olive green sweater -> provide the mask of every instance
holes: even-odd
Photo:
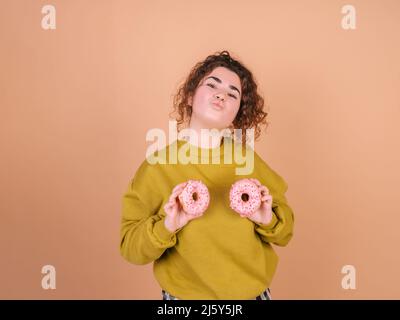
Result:
[[[224,163],[224,154],[232,151],[226,147],[238,145],[225,137],[221,146],[213,149],[209,156],[203,154],[204,148],[196,155],[194,146],[183,140],[178,140],[158,152],[153,153],[141,163],[122,198],[122,217],[120,235],[120,251],[122,256],[131,263],[138,265],[154,262],[153,268],[155,277],[161,287],[173,295],[181,299],[253,299],[271,284],[278,262],[278,257],[271,245],[286,246],[293,235],[294,216],[285,196],[288,187],[285,181],[263,161],[255,151],[248,146],[241,152],[254,152],[254,168],[251,173],[244,175],[237,175],[237,163]],[[168,201],[174,187],[190,179],[200,180],[208,187],[210,194],[210,204],[202,217],[190,221],[183,227],[172,233],[166,228],[164,223],[166,214],[163,208]],[[273,198],[272,208],[274,216],[268,225],[258,224],[246,218],[242,218],[229,207],[229,193],[232,183],[243,178],[255,178],[268,188]],[[170,149],[180,151],[184,150],[199,160],[198,163],[168,163]],[[154,163],[157,155],[167,155],[167,164]],[[208,158],[210,164],[204,164],[204,158]],[[218,148],[219,154],[212,154]],[[221,164],[216,164],[219,158]]]

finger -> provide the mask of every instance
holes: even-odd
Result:
[[[171,194],[171,196],[175,198],[179,196],[183,191],[183,187],[182,189],[178,189]]]
[[[182,192],[184,188],[185,187],[182,187],[178,188],[171,193],[172,194],[170,195],[175,197],[182,193]]]
[[[268,195],[266,195],[262,197],[261,200],[261,201],[266,202],[264,201],[270,202],[272,200],[272,196]]]
[[[173,194],[175,191],[183,189],[186,185],[186,182],[179,184],[177,186],[176,185],[172,191]]]
[[[176,198],[175,198],[171,196],[171,197],[168,203],[172,206],[175,206],[177,203]]]
[[[269,194],[269,192],[268,188],[262,185],[263,186],[260,186],[261,193],[264,194]]]
[[[165,208],[169,208],[173,205],[172,204],[170,201],[168,202],[164,205],[164,210]]]
[[[178,203],[174,198],[171,202],[170,200],[170,206],[171,210],[177,210],[178,208]]]
[[[172,192],[171,195],[171,196],[173,195],[177,196],[176,195],[180,194],[182,190],[178,188],[178,189]]]
[[[175,203],[177,202],[177,198],[179,194],[179,193],[176,192],[172,194],[171,195],[169,199],[170,202]]]
[[[164,209],[170,210],[171,209],[175,206],[176,206],[176,202],[174,201],[169,201],[169,203],[168,201],[164,207]]]
[[[183,187],[187,187],[186,186],[188,183],[188,181],[186,181],[181,183],[177,186]]]
[[[182,189],[178,189],[173,193],[172,192],[171,197],[175,199],[184,191]]]
[[[178,185],[173,188],[171,192],[171,194],[174,193],[182,187],[178,184]]]
[[[174,204],[168,202],[164,207],[164,210],[167,214],[168,215],[172,217],[175,216],[176,212],[176,206],[174,206]]]

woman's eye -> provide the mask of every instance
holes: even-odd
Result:
[[[207,85],[213,88],[215,88],[215,85],[214,85],[210,83],[207,84]],[[228,95],[232,97],[235,99],[237,99],[237,97],[235,95],[231,94]]]

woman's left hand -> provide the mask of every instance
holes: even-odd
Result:
[[[259,208],[252,214],[248,217],[251,220],[258,223],[263,224],[265,225],[270,223],[272,219],[272,197],[269,193],[269,191],[267,187],[262,185],[257,179],[252,178],[248,179],[255,183],[258,187],[260,191],[261,195],[261,204]]]

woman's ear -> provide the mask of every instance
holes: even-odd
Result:
[[[188,105],[191,106],[192,106],[192,102],[193,102],[192,96],[189,96],[188,99]]]

